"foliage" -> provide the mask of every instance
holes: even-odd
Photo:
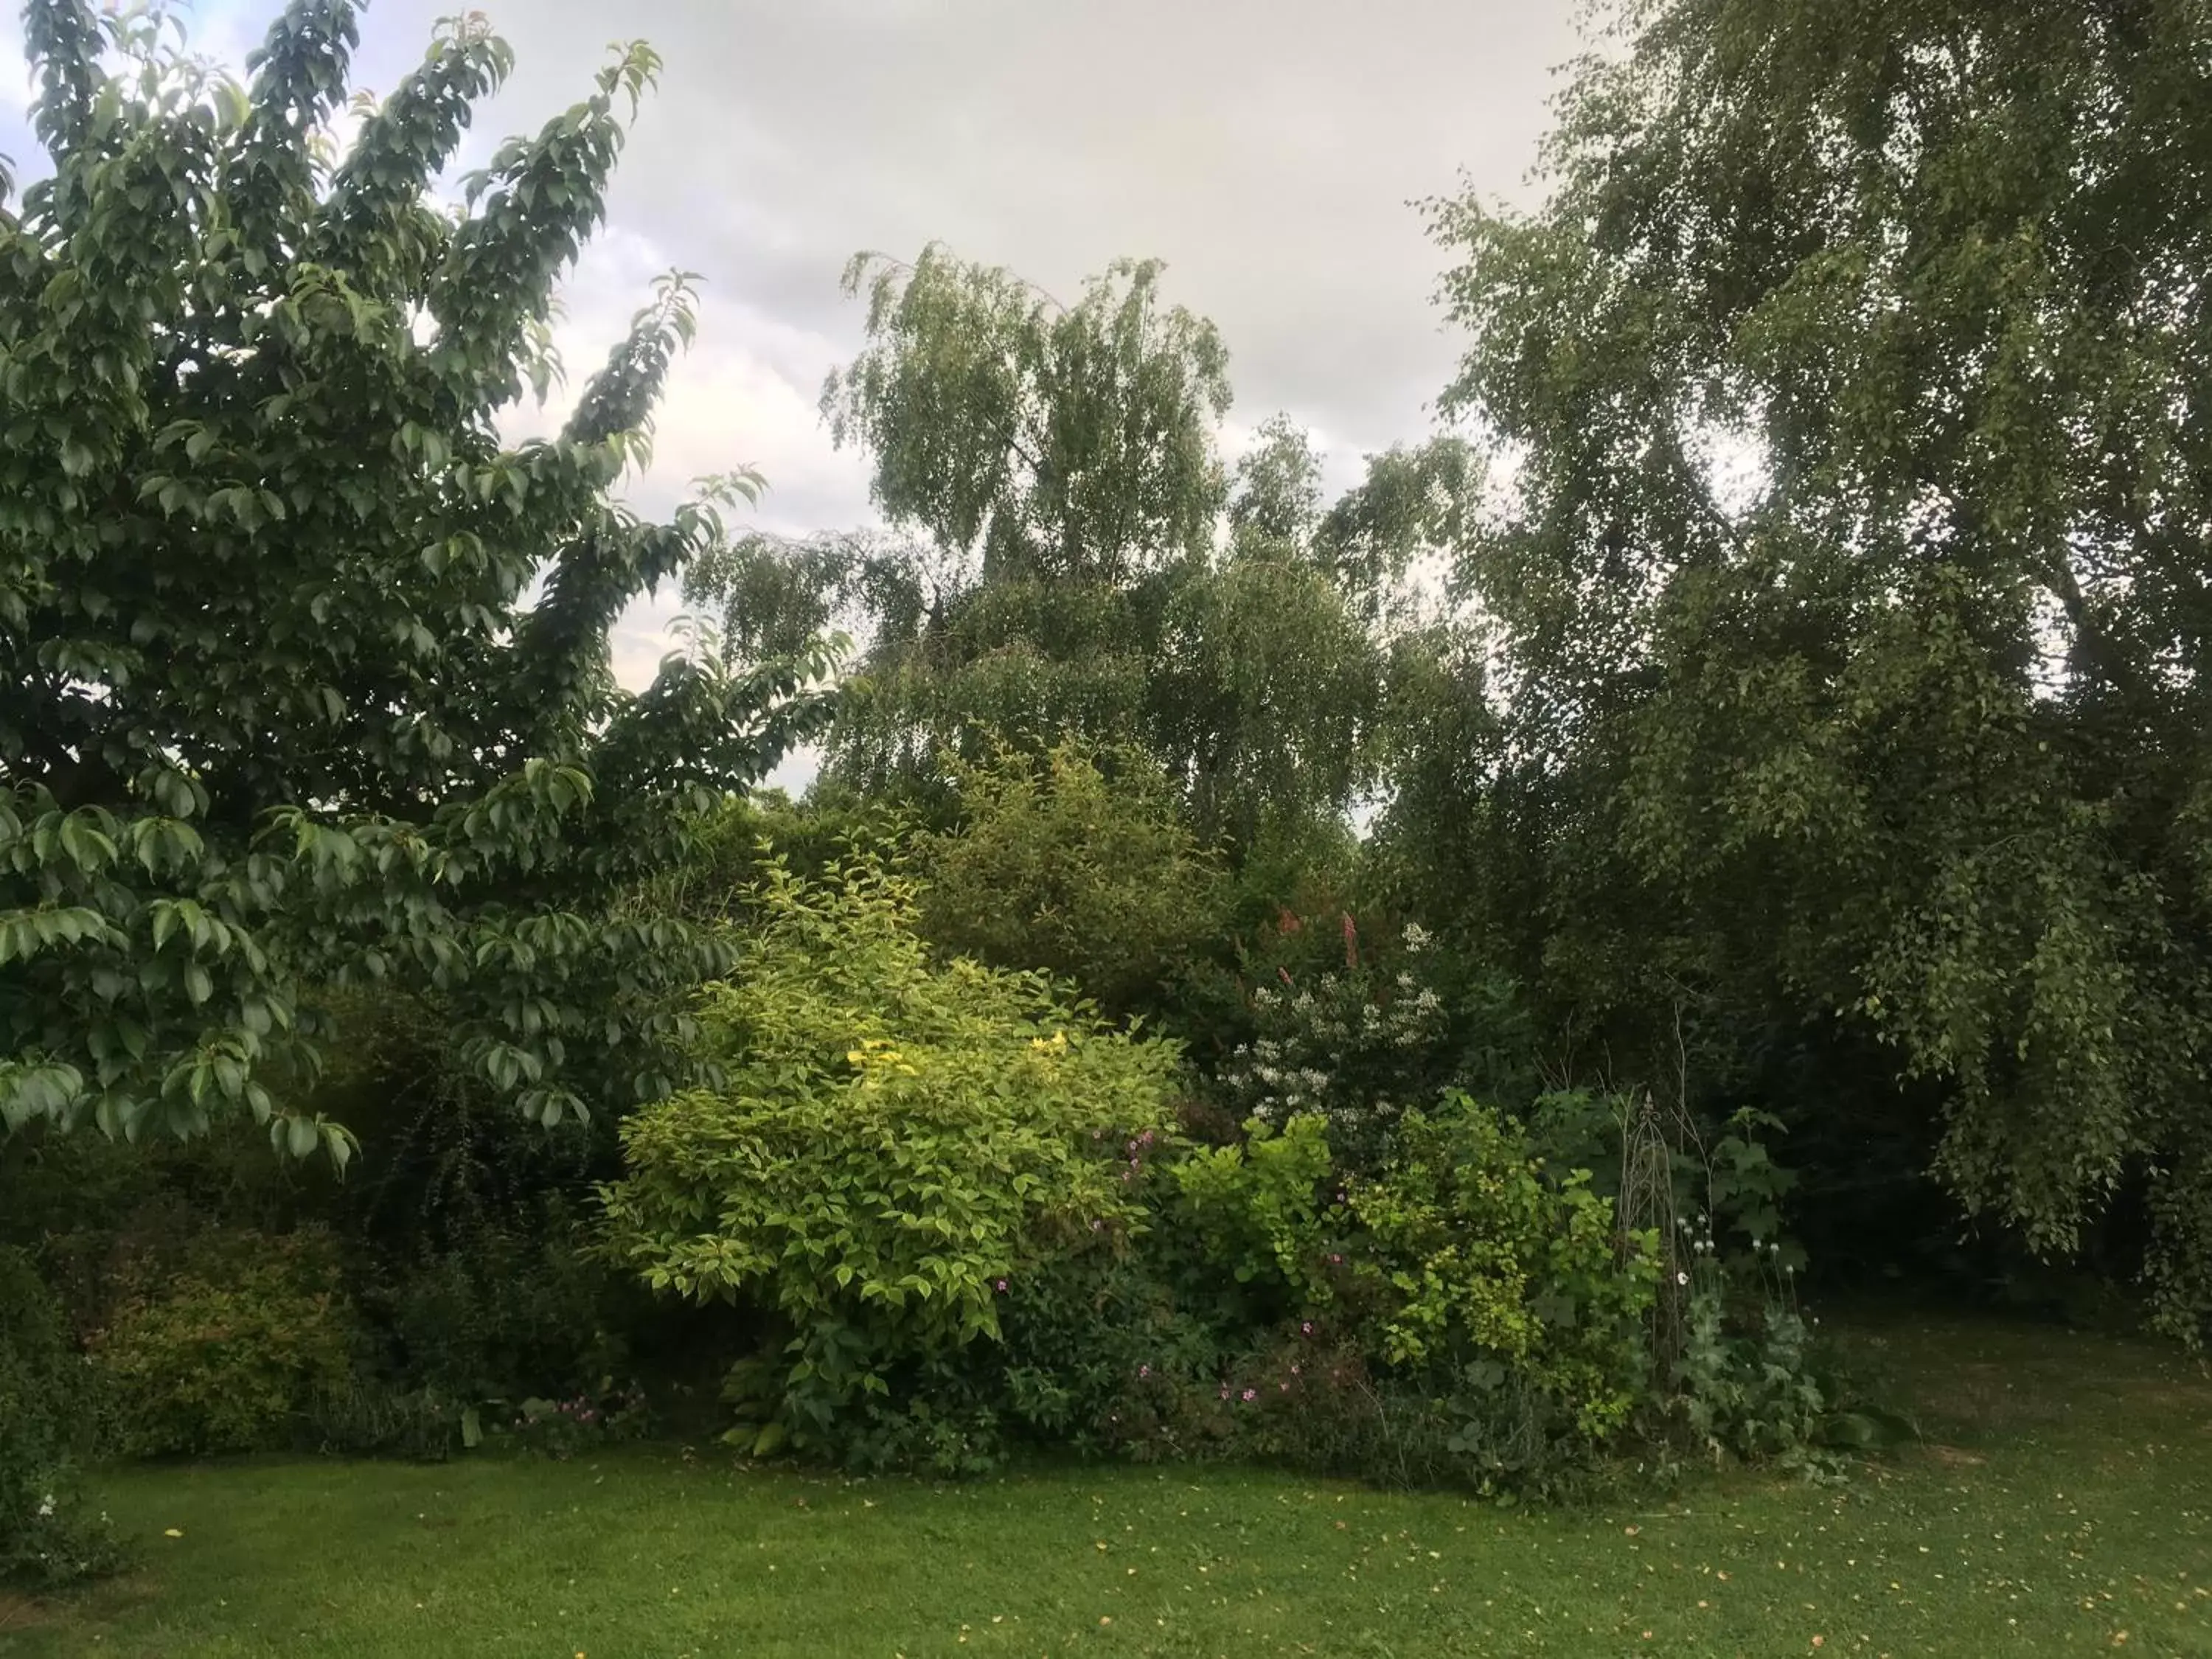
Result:
[[[475,1409],[429,1389],[407,1389],[357,1369],[347,1376],[326,1378],[306,1401],[298,1443],[317,1452],[349,1458],[394,1456],[422,1462],[443,1462],[467,1443],[467,1425],[476,1418]]]
[[[582,1221],[556,1198],[550,1198],[525,1228],[485,1228],[457,1241],[456,1247],[405,1264],[385,1304],[400,1372],[416,1386],[463,1402],[571,1395],[610,1375],[628,1375],[630,1368],[611,1269],[586,1253]]]
[[[622,1127],[626,1176],[603,1191],[610,1252],[655,1287],[699,1300],[741,1300],[773,1316],[787,1338],[787,1357],[759,1376],[761,1450],[782,1443],[836,1451],[847,1433],[868,1434],[878,1401],[896,1416],[929,1409],[914,1376],[1000,1333],[1000,1298],[1068,1237],[1127,1235],[1144,1219],[1134,1194],[1149,1150],[1158,1146],[1176,1058],[1170,1045],[1116,1035],[1065,1003],[1049,981],[956,960],[938,965],[917,932],[912,884],[878,860],[862,860],[810,884],[773,866],[755,902],[762,916],[743,979],[711,988],[702,1017],[725,1082],[642,1109]]]
[[[1408,924],[1388,955],[1364,939],[1350,911],[1309,921],[1285,907],[1272,927],[1278,943],[1305,934],[1314,944],[1295,972],[1280,949],[1247,952],[1250,1037],[1235,1048],[1218,1070],[1215,1087],[1235,1111],[1274,1123],[1306,1111],[1327,1119],[1332,1145],[1350,1168],[1370,1168],[1380,1158],[1399,1113],[1435,1100],[1447,1086],[1480,1089],[1487,1098],[1516,1101],[1531,1080],[1533,1042],[1511,984],[1498,975],[1441,960],[1433,937],[1418,924]]]
[[[1227,409],[1226,353],[1212,325],[1182,309],[1158,308],[1159,262],[1117,262],[1069,308],[1007,272],[963,264],[933,246],[910,265],[871,254],[857,257],[846,270],[847,292],[866,297],[869,346],[852,365],[830,375],[823,398],[834,439],[863,446],[876,461],[872,495],[888,520],[917,525],[939,546],[979,556],[986,572],[1118,583],[1127,575],[1203,545],[1222,485],[1207,424]]]
[[[686,598],[719,618],[724,635],[749,653],[778,650],[824,626],[848,627],[863,641],[859,669],[829,744],[827,775],[869,793],[927,793],[945,748],[979,761],[986,737],[1039,751],[1061,741],[1139,748],[1170,775],[1200,836],[1245,848],[1334,822],[1375,780],[1384,660],[1376,628],[1397,611],[1406,569],[1462,528],[1480,470],[1468,447],[1452,440],[1373,459],[1368,483],[1321,513],[1318,457],[1303,430],[1278,416],[1233,474],[1220,460],[1218,425],[1229,403],[1224,352],[1212,325],[1164,301],[1158,264],[1119,262],[1063,307],[1006,270],[966,264],[933,246],[910,265],[867,256],[848,276],[868,300],[865,349],[824,391],[833,437],[866,451],[888,534],[835,534],[795,542],[760,536],[715,546],[686,576]]]
[[[1263,1119],[1252,1120],[1243,1144],[1194,1150],[1170,1169],[1185,1211],[1211,1266],[1228,1271],[1238,1284],[1265,1285],[1284,1299],[1283,1314],[1309,1312],[1328,1299],[1325,1260],[1330,1233],[1329,1202],[1322,1191],[1334,1172],[1328,1127],[1322,1117],[1306,1114],[1291,1116],[1278,1130]]]
[[[1160,1009],[1191,962],[1213,945],[1220,929],[1224,878],[1184,825],[1178,803],[1156,766],[1139,753],[1091,756],[1064,742],[1040,759],[1003,748],[986,763],[950,763],[963,820],[956,830],[928,841],[921,855],[922,932],[938,945],[998,967],[1049,971],[1115,1014]]]
[[[1185,788],[1194,822],[1242,849],[1273,837],[1296,836],[1341,814],[1376,783],[1384,668],[1380,648],[1319,546],[1288,547],[1255,542],[1248,536],[1233,540],[1227,553],[1203,569],[1187,570],[1167,606],[1146,666],[1147,715],[1140,731]]]
[[[491,1092],[542,1123],[659,1092],[686,1033],[669,1000],[728,960],[710,931],[615,910],[615,894],[681,853],[684,806],[760,777],[821,713],[804,663],[732,672],[714,659],[674,659],[635,697],[612,684],[605,636],[615,615],[717,533],[712,492],[663,526],[641,523],[606,494],[649,450],[650,413],[692,320],[684,281],[664,283],[554,439],[502,446],[495,418],[548,364],[541,349],[556,278],[599,219],[623,119],[659,68],[644,46],[623,48],[583,104],[496,154],[449,216],[430,194],[477,104],[504,81],[510,54],[473,16],[448,24],[334,167],[318,159],[319,131],[343,100],[357,21],[351,0],[295,0],[276,21],[242,88],[169,46],[154,13],[34,0],[25,33],[40,89],[33,123],[53,167],[0,222],[0,1123],[92,1121],[113,1136],[198,1133],[218,1113],[250,1112],[289,1152],[350,1152],[344,1132],[305,1109],[299,1084],[317,1048],[323,988],[395,981],[435,1000],[468,1067]]]
[[[1811,1328],[1796,1304],[1793,1285],[1770,1285],[1747,1329],[1729,1317],[1723,1269],[1708,1249],[1692,1269],[1684,1347],[1676,1366],[1680,1409],[1701,1449],[1717,1460],[1731,1456],[1819,1472],[1823,1468],[1818,1439],[1832,1399],[1810,1365]]]
[[[1236,1107],[1264,1121],[1283,1121],[1301,1112],[1317,1113],[1328,1121],[1333,1144],[1357,1161],[1376,1158],[1398,1113],[1433,1096],[1442,1085],[1434,1062],[1448,1029],[1445,1006],[1434,988],[1416,981],[1413,961],[1394,975],[1377,971],[1362,953],[1356,925],[1348,911],[1340,917],[1343,964],[1298,977],[1279,966],[1276,984],[1261,981],[1249,993],[1255,1036],[1237,1049],[1218,1079],[1223,1093]],[[1408,958],[1417,958],[1428,942],[1417,924],[1406,939]],[[1286,915],[1282,927],[1301,930],[1301,920]]]
[[[128,1294],[88,1346],[106,1417],[103,1437],[114,1452],[132,1457],[248,1451],[289,1447],[300,1439],[311,1403],[350,1380],[356,1357],[356,1326],[326,1243],[307,1237],[212,1235],[196,1241],[191,1266]]]
[[[610,1376],[592,1388],[566,1398],[527,1397],[516,1404],[510,1419],[489,1425],[489,1433],[511,1435],[516,1445],[562,1461],[584,1450],[636,1438],[650,1421],[642,1389],[634,1386],[617,1389]]]
[[[1444,293],[1472,343],[1445,407],[1480,420],[1516,463],[1510,504],[1460,576],[1493,633],[1500,724],[1483,760],[1486,890],[1459,914],[1506,934],[1513,963],[1591,1043],[1650,1078],[1682,1036],[1714,1050],[1717,1085],[1770,1095],[1796,1053],[1830,1080],[1807,1113],[1845,1126],[1834,1158],[1894,1141],[1931,1164],[1960,1203],[2048,1255],[2080,1249],[2117,1194],[2146,1190],[2161,1322],[2178,1334],[2203,1329],[2203,1176],[2212,938],[2203,808],[2212,722],[2199,525],[2212,463],[2185,419],[2206,383],[2204,291],[2192,272],[2212,208],[2206,155],[2188,141],[2207,90],[2202,12],[2186,3],[1966,9],[1635,0],[1617,9],[1622,46],[1583,64],[1548,150],[1549,202],[1528,217],[1494,212],[1471,197],[1436,205],[1435,230],[1456,258]],[[1404,826],[1410,849],[1449,819]]]
[[[1388,1297],[1373,1334],[1381,1363],[1431,1379],[1458,1425],[1452,1447],[1486,1475],[1548,1461],[1553,1440],[1595,1447],[1624,1426],[1645,1387],[1640,1322],[1657,1274],[1657,1239],[1649,1232],[1621,1237],[1611,1204],[1592,1194],[1586,1170],[1553,1174],[1532,1156],[1521,1125],[1462,1096],[1449,1097],[1434,1112],[1409,1111],[1400,1122],[1381,1175],[1346,1180],[1346,1208],[1366,1237],[1355,1270],[1377,1279]]]
[[[96,1522],[85,1516],[76,1489],[75,1468],[82,1447],[84,1365],[70,1345],[61,1311],[22,1250],[0,1246],[0,1583],[56,1587],[113,1570],[121,1561],[103,1515]]]
[[[1431,1112],[1407,1112],[1371,1174],[1346,1170],[1334,1158],[1326,1121],[1316,1113],[1293,1114],[1279,1130],[1255,1119],[1244,1144],[1188,1152],[1170,1166],[1176,1203],[1150,1237],[1178,1243],[1188,1260],[1150,1244],[1151,1296],[1115,1289],[1114,1331],[1098,1333],[1095,1351],[1120,1358],[1125,1380],[1106,1436],[1144,1456],[1246,1455],[1330,1474],[1504,1492],[1559,1490],[1617,1440],[1653,1386],[1643,1326],[1657,1274],[1657,1243],[1649,1233],[1622,1238],[1611,1203],[1592,1192],[1585,1172],[1555,1176],[1531,1156],[1526,1133],[1514,1120],[1453,1095]]]

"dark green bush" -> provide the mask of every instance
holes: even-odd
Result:
[[[519,1225],[478,1228],[459,1237],[453,1247],[404,1266],[380,1303],[389,1322],[398,1370],[413,1385],[465,1401],[569,1397],[611,1376],[627,1378],[632,1370],[618,1303],[638,1293],[605,1263],[587,1252],[574,1209],[558,1195],[548,1195],[537,1209],[536,1225],[526,1231]]]
[[[85,1365],[70,1344],[59,1307],[23,1251],[0,1246],[0,1580],[52,1588],[109,1571],[121,1560],[103,1516],[95,1520],[82,1514],[72,1474],[88,1434]]]
[[[324,1380],[305,1402],[301,1441],[309,1449],[340,1456],[406,1458],[422,1462],[442,1462],[461,1449],[470,1437],[470,1407],[430,1390],[404,1389],[358,1370],[344,1377]]]

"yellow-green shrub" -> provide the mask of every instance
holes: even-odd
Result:
[[[761,1443],[843,1442],[874,1398],[894,1405],[916,1372],[999,1332],[1000,1297],[1064,1240],[1140,1225],[1134,1180],[1163,1132],[1176,1055],[1171,1045],[1116,1034],[1063,1000],[1048,981],[958,961],[939,964],[915,929],[915,892],[898,873],[864,860],[809,884],[774,866],[751,902],[763,918],[738,978],[709,988],[701,1016],[725,1081],[638,1111],[622,1127],[626,1176],[603,1190],[609,1250],[657,1287],[702,1300],[725,1299],[759,1307],[788,1328],[789,1348],[761,1390]]]
[[[1638,1320],[1651,1301],[1656,1273],[1656,1240],[1646,1235],[1620,1237],[1612,1204],[1590,1191],[1587,1171],[1553,1172],[1530,1154],[1526,1131],[1516,1122],[1462,1096],[1449,1097],[1433,1113],[1407,1112],[1380,1176],[1346,1180],[1346,1209],[1359,1242],[1354,1272],[1382,1293],[1368,1339],[1382,1365],[1436,1388],[1438,1407],[1459,1419],[1460,1450],[1509,1462],[1558,1437],[1595,1445],[1625,1424],[1648,1382]]]

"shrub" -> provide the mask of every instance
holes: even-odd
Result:
[[[1380,1303],[1364,1339],[1372,1364],[1422,1388],[1453,1426],[1449,1445],[1478,1482],[1510,1480],[1599,1449],[1626,1424],[1648,1385],[1641,1319],[1653,1296],[1659,1242],[1649,1232],[1621,1237],[1612,1206],[1590,1190],[1587,1171],[1555,1172],[1531,1154],[1526,1133],[1517,1122],[1457,1094],[1431,1113],[1407,1112],[1380,1175],[1346,1179],[1346,1207],[1358,1231],[1350,1271]]]
[[[1717,1264],[1692,1273],[1683,1348],[1675,1367],[1676,1405],[1699,1447],[1717,1462],[1735,1458],[1816,1472],[1823,1466],[1816,1444],[1832,1402],[1811,1364],[1810,1329],[1795,1304],[1781,1298],[1765,1298],[1749,1319],[1730,1316],[1721,1273]]]
[[[1138,1194],[1148,1161],[1163,1145],[1173,1047],[1115,1034],[1070,1007],[1047,980],[956,961],[937,964],[915,929],[913,886],[879,861],[862,859],[810,884],[772,866],[754,903],[763,917],[742,980],[709,988],[702,1012],[710,1058],[723,1069],[722,1086],[684,1093],[634,1115],[622,1129],[627,1176],[603,1190],[609,1251],[658,1289],[751,1304],[774,1318],[788,1340],[781,1357],[741,1370],[732,1393],[757,1413],[750,1438],[764,1452],[785,1442],[867,1462],[964,1462],[966,1442],[989,1431],[953,1385],[969,1348],[1001,1334],[1000,1309],[1014,1286],[1080,1239],[1126,1237],[1145,1222]]]
[[[415,1386],[471,1404],[489,1400],[573,1396],[607,1376],[629,1373],[629,1355],[616,1303],[618,1290],[639,1294],[588,1250],[570,1207],[556,1194],[539,1201],[531,1231],[515,1225],[477,1227],[461,1236],[453,1248],[420,1259],[404,1268],[384,1298],[401,1373]]]
[[[1115,752],[1096,757],[1065,743],[1040,759],[1003,748],[984,766],[951,763],[965,821],[956,834],[932,838],[926,849],[921,928],[933,942],[995,966],[1045,970],[1071,981],[1103,1006],[1117,1013],[1156,1010],[1192,957],[1209,947],[1220,927],[1226,878],[1187,829],[1176,793],[1156,763],[1135,753]]]
[[[84,1364],[69,1344],[61,1310],[22,1251],[0,1247],[0,1580],[52,1588],[112,1570],[121,1560],[103,1517],[89,1522],[80,1511],[71,1478],[84,1432]]]
[[[1324,1261],[1331,1220],[1322,1191],[1334,1170],[1328,1129],[1320,1116],[1292,1116],[1279,1132],[1261,1118],[1250,1121],[1243,1144],[1195,1150],[1171,1167],[1188,1223],[1202,1245],[1209,1267],[1227,1270],[1237,1284],[1271,1293],[1277,1317],[1310,1310],[1328,1297]]]
[[[1864,1402],[1846,1410],[1849,1386],[1822,1358],[1797,1292],[1805,1252],[1784,1231],[1785,1206],[1797,1176],[1774,1159],[1765,1137],[1784,1132],[1776,1115],[1741,1108],[1715,1127],[1661,1107],[1649,1097],[1601,1097],[1575,1091],[1546,1096],[1535,1114],[1536,1137],[1553,1156],[1585,1158],[1601,1168],[1627,1222],[1650,1222],[1659,1247],[1660,1283],[1648,1317],[1648,1349],[1665,1413],[1650,1430],[1662,1461],[1683,1435],[1703,1458],[1772,1464],[1815,1476],[1835,1468],[1834,1448],[1875,1446],[1911,1434],[1899,1418]]]
[[[994,1376],[1008,1428],[1036,1443],[1088,1453],[1126,1454],[1146,1462],[1202,1456],[1225,1449],[1231,1425],[1207,1403],[1255,1329],[1234,1297],[1206,1293],[1219,1287],[1202,1285],[1207,1270],[1189,1237],[1177,1235],[1175,1214],[1158,1212],[1173,1196],[1166,1183],[1154,1183],[1155,1220],[1150,1230],[1127,1239],[1098,1241],[1058,1255],[1012,1285],[1002,1311],[1002,1345]]]
[[[100,1382],[110,1448],[125,1456],[236,1452],[288,1446],[300,1438],[315,1399],[346,1385],[353,1373],[356,1331],[327,1241],[307,1233],[283,1237],[212,1233],[194,1243],[190,1267],[126,1297],[88,1346]]]

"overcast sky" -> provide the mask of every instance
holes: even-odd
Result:
[[[585,94],[614,35],[646,37],[666,58],[661,88],[641,115],[612,192],[607,228],[568,284],[562,341],[574,394],[664,269],[704,274],[700,343],[678,370],[660,419],[655,469],[630,491],[641,507],[665,507],[694,476],[750,462],[770,479],[761,521],[793,532],[866,522],[866,477],[855,456],[832,449],[816,410],[823,375],[858,346],[858,307],[838,292],[842,264],[864,247],[908,257],[933,238],[1066,295],[1116,256],[1164,258],[1169,296],[1216,321],[1230,349],[1236,394],[1228,445],[1279,409],[1315,430],[1331,456],[1331,483],[1349,482],[1363,453],[1423,435],[1456,352],[1431,301],[1442,262],[1410,201],[1453,189],[1462,172],[1486,196],[1523,202],[1558,65],[1576,49],[1572,0],[489,0],[490,20],[516,48],[516,74],[477,122],[459,168],[480,165],[501,137],[535,127]],[[457,0],[375,0],[365,14],[355,84],[388,92]],[[190,9],[194,47],[239,68],[280,0],[203,0]],[[0,30],[0,150],[38,171],[23,113],[20,26],[10,4]],[[625,681],[648,679],[676,600],[666,592],[626,617],[616,649]]]

